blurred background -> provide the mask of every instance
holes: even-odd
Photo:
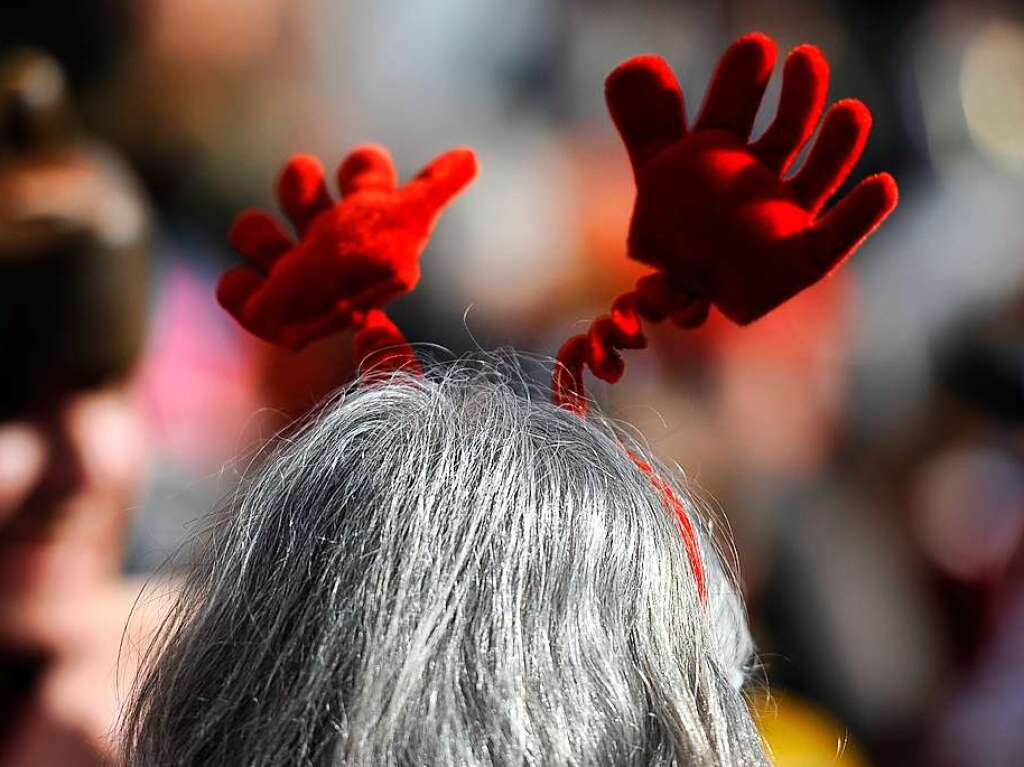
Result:
[[[0,612],[1,720],[18,711],[64,645],[22,637],[25,596],[79,595],[112,577],[143,575],[159,569],[244,469],[236,461],[351,375],[350,339],[339,335],[296,355],[272,349],[238,329],[212,298],[216,277],[235,260],[224,237],[234,213],[250,205],[272,207],[271,181],[289,153],[311,151],[331,169],[354,144],[372,140],[390,146],[403,178],[450,145],[471,144],[480,154],[481,177],[444,217],[425,256],[421,287],[394,306],[393,317],[410,338],[460,352],[503,345],[550,356],[643,271],[623,257],[633,187],[626,155],[604,110],[602,78],[623,57],[658,52],[675,67],[692,116],[720,52],[742,32],[764,30],[785,50],[805,41],[819,45],[832,65],[829,101],[854,95],[871,106],[875,128],[853,180],[886,169],[900,182],[902,204],[843,271],[742,332],[716,316],[698,333],[654,332],[654,352],[630,356],[623,384],[592,390],[613,414],[641,427],[660,456],[679,463],[713,513],[733,530],[761,658],[751,694],[780,764],[1024,766],[1024,11],[1017,2],[834,0],[613,2],[609,0],[39,0],[0,11],[4,111],[0,156],[0,379],[0,593],[20,595]],[[766,95],[755,135],[775,113],[778,71]],[[73,508],[90,523],[53,523],[57,508]],[[26,587],[25,560],[42,576]]]

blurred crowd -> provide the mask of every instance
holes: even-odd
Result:
[[[624,151],[603,108],[602,78],[621,59],[646,50],[664,55],[678,74],[692,112],[721,50],[744,31],[764,30],[784,49],[805,41],[819,45],[833,66],[829,100],[855,95],[871,106],[876,126],[854,180],[887,169],[901,184],[901,207],[846,269],[766,319],[742,330],[715,316],[698,333],[654,332],[654,352],[632,358],[623,384],[593,392],[612,414],[638,426],[661,456],[682,466],[690,483],[733,533],[762,663],[751,695],[779,764],[908,765],[1012,767],[1024,764],[1024,15],[1017,2],[812,0],[517,0],[67,0],[16,4],[0,12],[0,334],[0,765],[95,764],[106,752],[109,729],[132,666],[180,558],[264,440],[351,376],[350,340],[342,334],[299,353],[278,351],[242,333],[214,303],[214,280],[234,260],[224,237],[235,211],[254,204],[269,206],[273,176],[289,153],[311,151],[331,167],[352,146],[369,140],[389,146],[404,176],[450,145],[471,145],[481,157],[481,179],[444,219],[424,256],[421,288],[394,306],[393,318],[409,337],[447,355],[502,346],[549,356],[643,270],[623,257],[633,184]],[[776,74],[754,132],[767,125],[779,96]]]

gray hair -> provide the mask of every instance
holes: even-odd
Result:
[[[753,655],[743,604],[713,541],[710,519],[636,439],[599,414],[582,418],[548,403],[547,395],[498,365],[460,362],[434,366],[423,379],[401,375],[342,392],[277,447],[258,473],[243,480],[236,499],[211,528],[125,714],[122,745],[128,764],[147,767],[193,765],[579,765],[767,765],[741,689]],[[677,525],[650,481],[628,456],[624,446],[649,462],[686,502],[701,540],[708,590],[706,604],[700,600]]]

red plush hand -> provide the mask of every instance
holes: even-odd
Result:
[[[266,212],[248,209],[237,217],[229,236],[231,244],[249,263],[224,274],[216,291],[220,302],[247,330],[268,341],[297,349],[320,337],[342,329],[366,330],[363,346],[380,347],[384,338],[401,344],[401,335],[377,309],[414,288],[420,276],[419,257],[442,210],[476,175],[476,161],[471,149],[453,149],[439,156],[403,187],[398,187],[394,166],[385,149],[368,144],[353,151],[338,168],[338,180],[342,200],[334,203],[329,195],[320,163],[310,156],[298,155],[289,160],[277,182],[277,199],[300,239],[294,243]]]
[[[607,105],[629,153],[636,179],[637,195],[628,238],[629,256],[656,268],[675,291],[716,306],[729,318],[743,325],[759,318],[826,275],[854,251],[894,208],[898,197],[895,182],[887,173],[867,178],[823,216],[819,211],[853,168],[865,145],[871,122],[869,110],[858,100],[842,100],[832,107],[803,167],[788,179],[783,175],[814,129],[824,106],[829,68],[818,48],[808,45],[797,47],[786,59],[778,115],[762,137],[750,143],[749,134],[775,59],[775,46],[767,36],[755,33],[741,37],[722,57],[695,125],[687,130],[682,92],[666,62],[658,56],[640,56],[624,62],[609,75],[606,84]]]

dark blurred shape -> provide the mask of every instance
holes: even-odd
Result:
[[[146,458],[139,415],[124,384],[142,349],[147,313],[147,209],[131,175],[108,150],[87,140],[76,128],[61,68],[47,53],[20,48],[0,58],[0,336],[3,358],[0,380],[0,719],[0,765],[90,767],[107,763],[105,734],[115,717],[105,689],[124,624],[124,613],[104,608],[119,585],[118,573],[131,502]]]
[[[6,157],[59,143],[68,133],[68,114],[65,98],[65,82],[63,74],[57,63],[43,53],[30,49],[20,49],[9,53],[0,64],[0,136],[3,142],[0,149]]]
[[[956,400],[988,416],[1015,426],[1024,425],[1024,290],[1018,290],[1018,295],[1002,306],[976,311],[954,323],[935,352],[935,367],[940,386]]]
[[[108,151],[85,140],[76,130],[65,99],[64,79],[58,64],[41,52],[24,49],[12,53],[0,63],[0,337],[4,341],[5,373],[0,380],[0,418],[30,410],[65,389],[97,386],[124,375],[138,356],[143,342],[147,287],[146,239],[147,213],[130,174]]]
[[[6,692],[0,698],[0,743],[7,743],[15,729],[21,710],[21,702],[29,698],[37,686],[50,659],[45,652],[31,650],[12,653],[5,650],[0,656],[0,688]]]
[[[3,23],[0,27],[0,49],[29,45],[44,50],[60,62],[74,89],[89,87],[99,81],[116,62],[131,27],[132,17],[143,4],[129,3],[122,0],[32,0],[32,2],[8,2],[3,7]]]

